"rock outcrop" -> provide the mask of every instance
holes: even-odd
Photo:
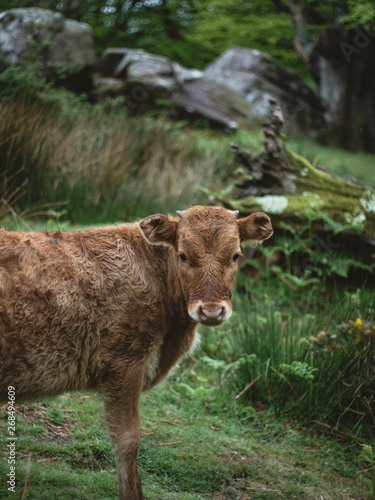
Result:
[[[95,56],[93,45],[92,29],[89,25],[72,20],[66,19],[59,13],[39,8],[21,8],[6,11],[0,14],[0,58],[6,64],[19,64],[22,59],[40,57],[44,64],[46,75],[63,81],[73,90],[84,91],[91,89],[91,70],[95,62]]]
[[[279,103],[286,118],[284,128],[285,132],[298,132],[306,134],[312,134],[322,131],[324,107],[320,98],[312,90],[308,88],[299,75],[281,65],[268,55],[257,50],[236,47],[225,52],[205,69],[205,77],[224,84],[237,93],[244,96],[251,105],[251,115],[255,118],[267,119],[270,99]]]
[[[164,57],[150,54],[140,49],[114,48],[106,51],[96,66],[96,70],[100,76],[99,84],[104,91],[116,89],[120,92],[125,92],[127,103],[130,109],[138,111],[153,98],[160,97],[170,100],[184,116],[197,117],[204,117],[211,123],[233,129],[239,126],[247,126],[257,125],[267,117],[269,98],[279,102],[287,118],[285,132],[303,133],[314,137],[322,128],[324,107],[319,97],[303,83],[302,79],[295,73],[283,67],[267,55],[255,50],[240,48],[234,48],[227,51],[203,71],[184,68]]]

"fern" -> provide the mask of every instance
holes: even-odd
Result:
[[[352,258],[343,256],[336,252],[321,251],[317,251],[312,254],[311,259],[312,262],[319,265],[329,271],[330,274],[334,274],[343,278],[347,278],[350,268],[362,269],[371,273],[373,272],[372,268],[368,265],[364,264],[357,260]]]
[[[195,189],[202,192],[211,200],[213,199],[220,200],[224,198],[232,193],[236,186],[236,183],[231,183],[233,184],[230,184],[221,191],[217,193],[203,186],[197,185],[194,186]]]
[[[342,224],[338,222],[333,220],[329,215],[323,212],[322,211],[320,217],[321,215],[322,220],[328,224],[332,230],[333,234],[336,235],[348,230],[354,229],[357,230],[361,230],[364,224],[360,223]]]
[[[279,366],[280,370],[281,370],[288,374],[296,376],[303,379],[307,381],[311,381],[315,378],[315,374],[318,370],[317,368],[313,368],[304,362],[298,361],[294,361],[290,364],[282,364]]]

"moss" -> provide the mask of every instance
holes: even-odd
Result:
[[[366,216],[362,208],[359,204],[359,200],[354,198],[328,192],[321,194],[305,192],[297,195],[277,196],[272,196],[273,204],[269,203],[262,203],[262,198],[250,196],[241,200],[227,200],[224,204],[229,208],[237,210],[244,215],[259,211],[263,211],[270,215],[275,227],[282,221],[288,223],[300,225],[307,222],[308,218],[307,214],[314,208],[319,208],[320,211],[328,215],[334,220],[341,224],[362,225],[363,232],[371,236],[375,233],[375,213],[371,213]],[[352,232],[354,228],[347,228]],[[277,198],[280,198],[280,203],[277,202]]]
[[[295,181],[299,191],[306,190],[318,193],[321,192],[330,192],[336,195],[341,194],[347,196],[351,196],[356,198],[360,197],[363,192],[363,187],[348,180],[336,177],[325,171],[316,168],[307,160],[299,155],[287,149],[285,151],[290,170],[298,174],[296,181]]]
[[[258,211],[264,211],[270,215],[276,228],[281,221],[295,225],[305,224],[311,216],[311,210],[318,207],[320,212],[327,214],[330,218],[339,223],[350,226],[347,231],[353,232],[354,227],[372,238],[375,233],[375,191],[370,189],[364,189],[362,185],[334,176],[327,172],[316,168],[307,160],[285,148],[285,154],[287,174],[293,174],[297,192],[292,194],[274,195],[268,195],[261,197],[250,196],[239,200],[222,200],[224,205],[230,208],[238,210],[244,215]]]

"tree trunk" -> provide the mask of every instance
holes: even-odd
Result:
[[[304,158],[295,154],[286,147],[280,136],[283,120],[281,109],[273,102],[272,120],[264,126],[265,141],[264,141],[265,151],[254,157],[233,143],[232,150],[244,168],[245,178],[239,183],[232,199],[220,199],[224,206],[237,210],[243,215],[258,211],[263,211],[270,215],[275,229],[286,223],[298,228],[315,218],[314,229],[317,233],[327,231],[329,225],[327,219],[331,220],[336,230],[355,243],[361,241],[367,246],[375,247],[375,188],[360,182],[353,178],[335,176],[322,168],[313,166]]]
[[[375,121],[374,117],[375,97],[375,33],[359,27],[346,31],[338,20],[346,11],[345,1],[340,5],[326,18],[320,13],[315,4],[293,0],[285,3],[279,0],[274,0],[276,7],[281,10],[289,12],[292,18],[294,27],[294,44],[297,52],[308,67],[311,74],[318,85],[320,94],[327,106],[325,116],[327,129],[322,132],[320,139],[323,142],[333,143],[344,148],[352,150],[364,149],[369,152],[375,152]],[[320,26],[322,30],[318,37],[310,26]]]

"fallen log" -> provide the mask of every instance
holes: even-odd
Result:
[[[353,177],[339,177],[320,167],[315,167],[304,158],[294,153],[286,147],[281,136],[283,121],[281,109],[275,102],[271,100],[272,110],[270,122],[264,125],[264,151],[254,156],[236,144],[231,144],[232,150],[244,171],[243,179],[238,183],[230,198],[221,198],[220,201],[225,207],[237,210],[243,215],[258,211],[264,211],[270,215],[275,229],[285,224],[298,228],[311,221],[314,213],[316,218],[313,224],[314,233],[332,232],[332,228],[351,241],[362,242],[367,246],[375,247],[375,187],[360,182]]]

